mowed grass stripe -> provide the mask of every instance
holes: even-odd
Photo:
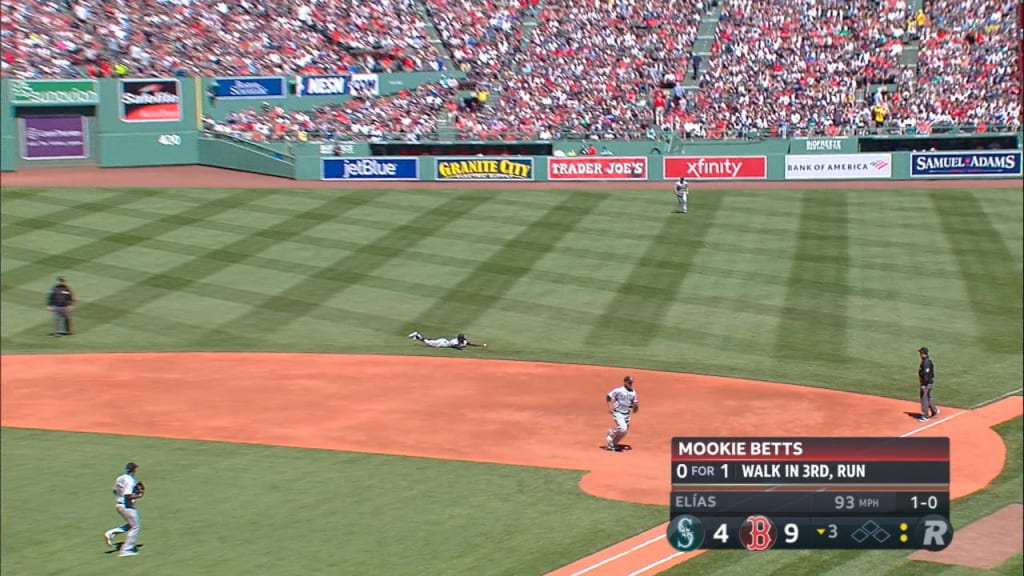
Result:
[[[226,263],[236,263],[243,262],[264,249],[303,233],[345,211],[354,209],[373,200],[370,195],[338,195],[302,212],[294,214],[275,225],[265,229],[257,229],[227,245],[206,250],[167,270],[145,276],[124,289],[88,302],[92,322],[95,326],[115,322],[132,312],[155,302],[163,295],[184,290],[223,269]],[[150,243],[160,246],[158,236],[174,229],[166,225],[150,230],[146,237],[125,233],[119,234],[122,240],[131,239],[133,244]],[[239,206],[220,205],[218,209],[211,210],[207,217]]]
[[[980,347],[997,353],[1020,354],[1022,337],[1020,322],[1007,322],[1007,318],[1021,319],[1024,296],[1021,289],[1024,282],[1019,266],[977,198],[972,192],[953,195],[932,192],[930,197],[950,250],[957,261],[959,275],[966,287],[969,295],[968,301],[978,327],[976,340]],[[927,259],[927,252],[921,258]]]
[[[451,330],[470,325],[503,299],[516,281],[530,272],[547,252],[551,250],[587,216],[595,211],[609,194],[592,192],[584,194],[568,195],[558,204],[551,208],[507,242],[495,253],[447,290],[437,296],[434,304],[414,318],[409,327],[419,330]]]
[[[665,315],[678,293],[679,288],[690,271],[724,197],[718,193],[702,196],[700,208],[687,215],[673,213],[663,218],[659,231],[650,241],[648,247],[633,267],[628,277],[618,288],[616,295],[600,314],[586,338],[588,346],[615,343],[639,346],[648,345],[661,331]]]
[[[786,295],[774,339],[776,356],[783,359],[842,364],[847,360],[848,302],[849,293],[848,268],[850,264],[847,213],[847,193],[837,191],[808,191],[803,194],[800,216]]]
[[[324,307],[325,301],[348,287],[362,283],[365,278],[392,259],[399,257],[411,249],[416,243],[464,216],[492,198],[485,195],[458,195],[450,198],[436,207],[418,215],[410,221],[392,228],[381,237],[375,238],[351,252],[326,262],[300,282],[254,303],[252,314],[232,323],[231,330],[264,329],[268,322],[277,329],[290,325]],[[393,320],[382,325],[395,324]],[[422,293],[430,293],[429,288]]]
[[[123,231],[113,232],[81,245],[67,247],[32,264],[28,264],[5,272],[4,282],[12,285],[23,284],[37,280],[43,271],[47,276],[53,271],[67,270],[70,262],[96,259],[129,247],[149,242],[159,235],[182,228],[191,226],[200,221],[239,207],[252,200],[274,194],[274,190],[239,190],[222,197],[216,196],[201,204],[144,223]]]
[[[1,238],[6,241],[28,233],[57,228],[66,222],[85,215],[106,211],[113,206],[120,206],[137,200],[148,192],[137,190],[122,190],[101,199],[82,202],[71,199],[60,199],[36,193],[19,197],[19,201],[26,201],[38,204],[65,205],[65,207],[48,213],[43,217],[25,217],[16,214],[17,208],[9,212],[5,209]],[[5,189],[2,193],[5,198],[11,194]]]

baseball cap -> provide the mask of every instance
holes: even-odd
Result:
[[[130,462],[125,465],[125,470],[130,472],[131,471],[135,470],[138,466],[134,462]]]
[[[64,282],[65,280],[66,279],[62,276],[58,276],[57,279],[58,282]]]
[[[926,347],[920,347],[918,350],[918,352],[923,353],[927,355],[929,352],[928,348]]]
[[[627,375],[627,376],[624,377],[623,382],[626,383],[632,383],[633,381],[632,377]]]

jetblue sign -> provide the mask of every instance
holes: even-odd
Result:
[[[1019,150],[1012,151],[952,152],[911,153],[911,177],[969,177],[992,176],[1020,176],[1022,172],[1021,162],[1023,153]]]
[[[213,94],[219,99],[259,99],[282,98],[287,96],[284,77],[219,77],[214,79]]]
[[[419,179],[419,159],[414,157],[372,157],[368,158],[321,158],[322,180],[397,181],[415,181]]]
[[[303,76],[298,78],[298,96],[318,96],[379,95],[379,78],[377,74],[351,74],[349,75],[329,75]]]

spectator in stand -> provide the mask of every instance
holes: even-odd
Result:
[[[106,0],[67,0],[63,2],[27,1],[2,4],[3,23],[0,32],[4,75],[17,77],[80,76],[87,70],[92,75],[124,75],[130,68],[146,75],[211,76],[395,71],[436,69],[442,60],[424,32],[428,25],[417,13],[415,0],[385,0],[369,4],[348,0],[287,0],[266,5],[249,0]],[[122,73],[110,67],[123,66]]]
[[[903,112],[914,120],[924,132],[944,125],[999,126],[1009,130],[1019,130],[1021,123],[1021,71],[1019,67],[1020,47],[1017,37],[1019,29],[1015,26],[1017,1],[1011,0],[927,0],[922,8],[927,16],[920,28],[921,42],[916,78],[909,78],[901,84],[901,89],[908,93]]]
[[[323,105],[307,111],[288,111],[279,106],[255,108],[240,112],[229,112],[222,123],[204,119],[204,130],[254,141],[375,141],[388,140],[419,141],[429,137],[436,130],[436,116],[444,112],[446,102],[455,97],[455,90],[439,83],[421,86],[412,91],[403,91],[391,96],[353,98],[342,104]]]
[[[857,87],[892,81],[897,73],[897,59],[906,13],[904,0],[731,0],[725,5],[710,59],[701,75],[701,87],[694,113],[684,115],[683,122],[701,127],[708,137],[734,136],[757,131],[777,134],[784,124],[803,128],[795,133],[825,133],[828,128],[848,129],[861,122],[863,106],[856,103]]]

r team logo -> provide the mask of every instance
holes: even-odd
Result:
[[[778,539],[778,531],[776,525],[769,518],[759,515],[753,515],[746,518],[739,528],[739,536],[741,541],[745,548],[751,551],[766,551],[772,548]]]

